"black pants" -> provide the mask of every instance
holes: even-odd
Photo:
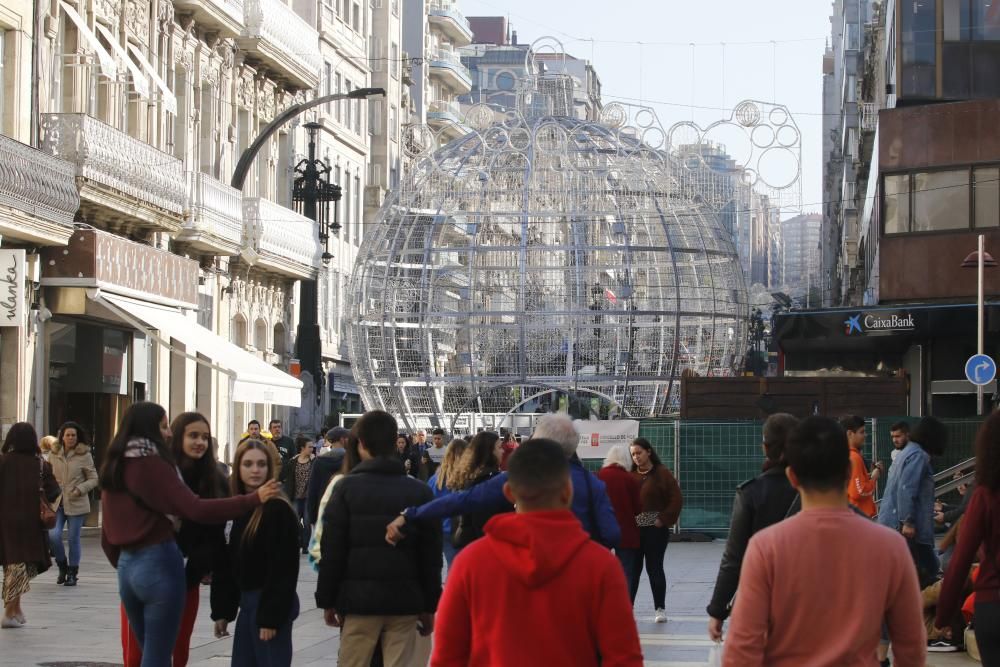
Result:
[[[980,652],[982,665],[986,667],[995,667],[1000,666],[1000,602],[976,602],[974,608],[974,622],[976,641]]]
[[[631,586],[631,592],[633,605],[637,593],[644,562],[649,579],[654,603],[654,609],[665,609],[666,579],[664,568],[665,552],[669,542],[669,528],[640,527],[640,545],[634,564]]]

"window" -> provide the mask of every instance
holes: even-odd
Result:
[[[255,324],[254,344],[257,350],[264,353],[267,349],[267,326],[265,321],[259,318]]]
[[[909,214],[910,210],[909,195],[909,174],[904,175],[888,175],[884,177],[884,234],[902,233],[909,230]]]
[[[382,101],[378,99],[369,99],[368,102],[369,107],[368,128],[368,133],[371,135],[376,135],[380,133],[382,109]]]
[[[857,86],[857,76],[852,74],[846,77],[846,89],[845,94],[847,103],[852,103],[856,102]]]
[[[360,5],[357,2],[353,3],[352,23],[352,27],[356,32],[360,32],[361,30]]]
[[[349,243],[351,239],[351,201],[350,174],[349,170],[345,169],[342,184],[342,197],[341,202],[343,206],[342,226],[343,226],[344,239]]]
[[[971,10],[970,20],[972,37],[973,41],[995,41],[1000,40],[1000,8],[995,0],[991,2],[980,0],[970,0]]]
[[[975,214],[975,224],[976,228],[997,227],[1000,223],[1000,167],[986,167],[973,169],[973,203]]]
[[[345,124],[347,128],[352,128],[352,121],[354,102],[353,100],[348,99],[344,101],[346,108]],[[344,93],[350,93],[353,89],[353,83],[349,80],[345,80],[345,84]]]
[[[273,347],[274,353],[280,357],[284,357],[287,352],[287,342],[285,332],[285,328],[281,322],[274,325],[273,332]]]
[[[342,102],[338,100],[335,104],[335,118],[338,123],[342,123]],[[342,92],[342,78],[340,73],[335,73],[335,92],[338,94]]]
[[[364,100],[359,99],[353,101],[355,108],[355,122],[354,131],[360,135],[363,131],[363,119],[365,115],[362,111],[361,105]]]
[[[355,243],[360,243],[361,237],[361,218],[362,214],[361,197],[361,182],[359,174],[361,172],[356,172],[354,179],[354,189],[353,193],[355,199],[354,203]]]
[[[906,96],[927,97],[934,97],[936,93],[936,35],[937,29],[936,2],[932,0],[902,0],[897,5],[902,21],[902,71],[901,80],[902,94]]]
[[[969,170],[958,170],[915,173],[913,179],[913,208],[911,229],[916,232],[955,229],[967,229],[969,225]]]
[[[397,107],[392,103],[389,108],[389,113],[387,131],[392,141],[396,141],[398,136],[397,115]]]
[[[232,321],[231,334],[232,342],[237,346],[242,348],[246,347],[246,337],[247,333],[246,328],[246,320],[240,315],[236,315]]]
[[[846,31],[845,35],[846,45],[846,49],[856,51],[860,49],[860,25],[856,23],[846,23]]]
[[[399,47],[397,43],[393,42],[390,49],[390,67],[392,76],[398,79],[400,74],[400,68]]]
[[[333,92],[333,82],[332,65],[328,62],[324,62],[324,95],[331,95]],[[326,108],[328,115],[331,110],[331,103],[327,101]]]

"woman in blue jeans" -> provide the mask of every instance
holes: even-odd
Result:
[[[220,601],[219,613],[213,608],[216,637],[226,636],[229,622],[237,618],[231,664],[235,667],[289,667],[292,659],[292,625],[299,612],[299,602],[296,591],[299,563],[299,519],[287,498],[280,495],[234,521],[229,538],[230,567],[217,570],[212,582],[212,598]],[[262,440],[248,439],[238,446],[234,459],[234,470],[230,480],[233,495],[252,493],[277,475],[277,461],[272,451]]]
[[[205,524],[221,523],[246,514],[281,491],[276,482],[268,482],[251,494],[224,499],[201,499],[190,490],[181,477],[168,444],[171,434],[165,410],[159,405],[142,401],[133,405],[125,414],[101,470],[103,526],[102,545],[111,563],[117,568],[119,593],[131,627],[142,646],[142,667],[170,667],[173,648],[178,633],[186,597],[184,561],[175,539],[174,520],[178,518]]]
[[[89,439],[85,430],[76,422],[65,422],[58,431],[57,441],[50,454],[49,460],[55,477],[63,492],[56,502],[56,524],[49,533],[49,543],[59,570],[57,585],[76,586],[81,558],[81,528],[91,509],[89,493],[97,487],[98,477],[91,452]],[[63,527],[68,527],[68,539],[69,553],[68,560],[63,543]]]

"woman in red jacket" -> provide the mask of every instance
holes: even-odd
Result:
[[[108,448],[101,474],[103,526],[102,545],[110,561],[117,569],[119,592],[131,626],[142,647],[142,667],[169,667],[182,616],[186,592],[183,556],[175,540],[174,525],[177,518],[206,524],[221,523],[239,517],[280,492],[279,484],[272,480],[253,493],[231,498],[200,499],[188,488],[175,464],[173,454],[167,444],[171,434],[165,410],[156,403],[142,402],[134,404],[125,414],[118,431]]]
[[[630,448],[633,463],[632,473],[640,483],[641,511],[637,518],[640,534],[640,546],[633,575],[632,586],[633,604],[644,560],[652,591],[655,611],[655,622],[664,624],[667,620],[665,608],[666,580],[664,569],[665,552],[668,545],[670,528],[677,522],[683,503],[680,487],[670,470],[662,464],[650,442],[644,438],[636,438]]]
[[[621,540],[615,549],[615,553],[622,565],[633,601],[636,593],[631,590],[635,568],[635,562],[640,544],[639,530],[635,519],[641,510],[639,481],[629,472],[632,462],[628,449],[622,445],[615,445],[609,451],[597,476],[604,482],[621,531]]]

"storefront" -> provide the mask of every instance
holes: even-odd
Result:
[[[964,378],[965,363],[976,351],[976,306],[972,304],[911,304],[857,309],[837,309],[783,313],[775,316],[772,338],[777,346],[779,374],[789,376],[834,376],[879,377],[905,375],[910,379],[909,405],[911,415],[961,416],[974,415],[976,408],[976,388]],[[996,358],[1000,349],[1000,303],[987,303],[985,322],[985,352]],[[996,393],[996,382],[984,388],[988,400]]]

